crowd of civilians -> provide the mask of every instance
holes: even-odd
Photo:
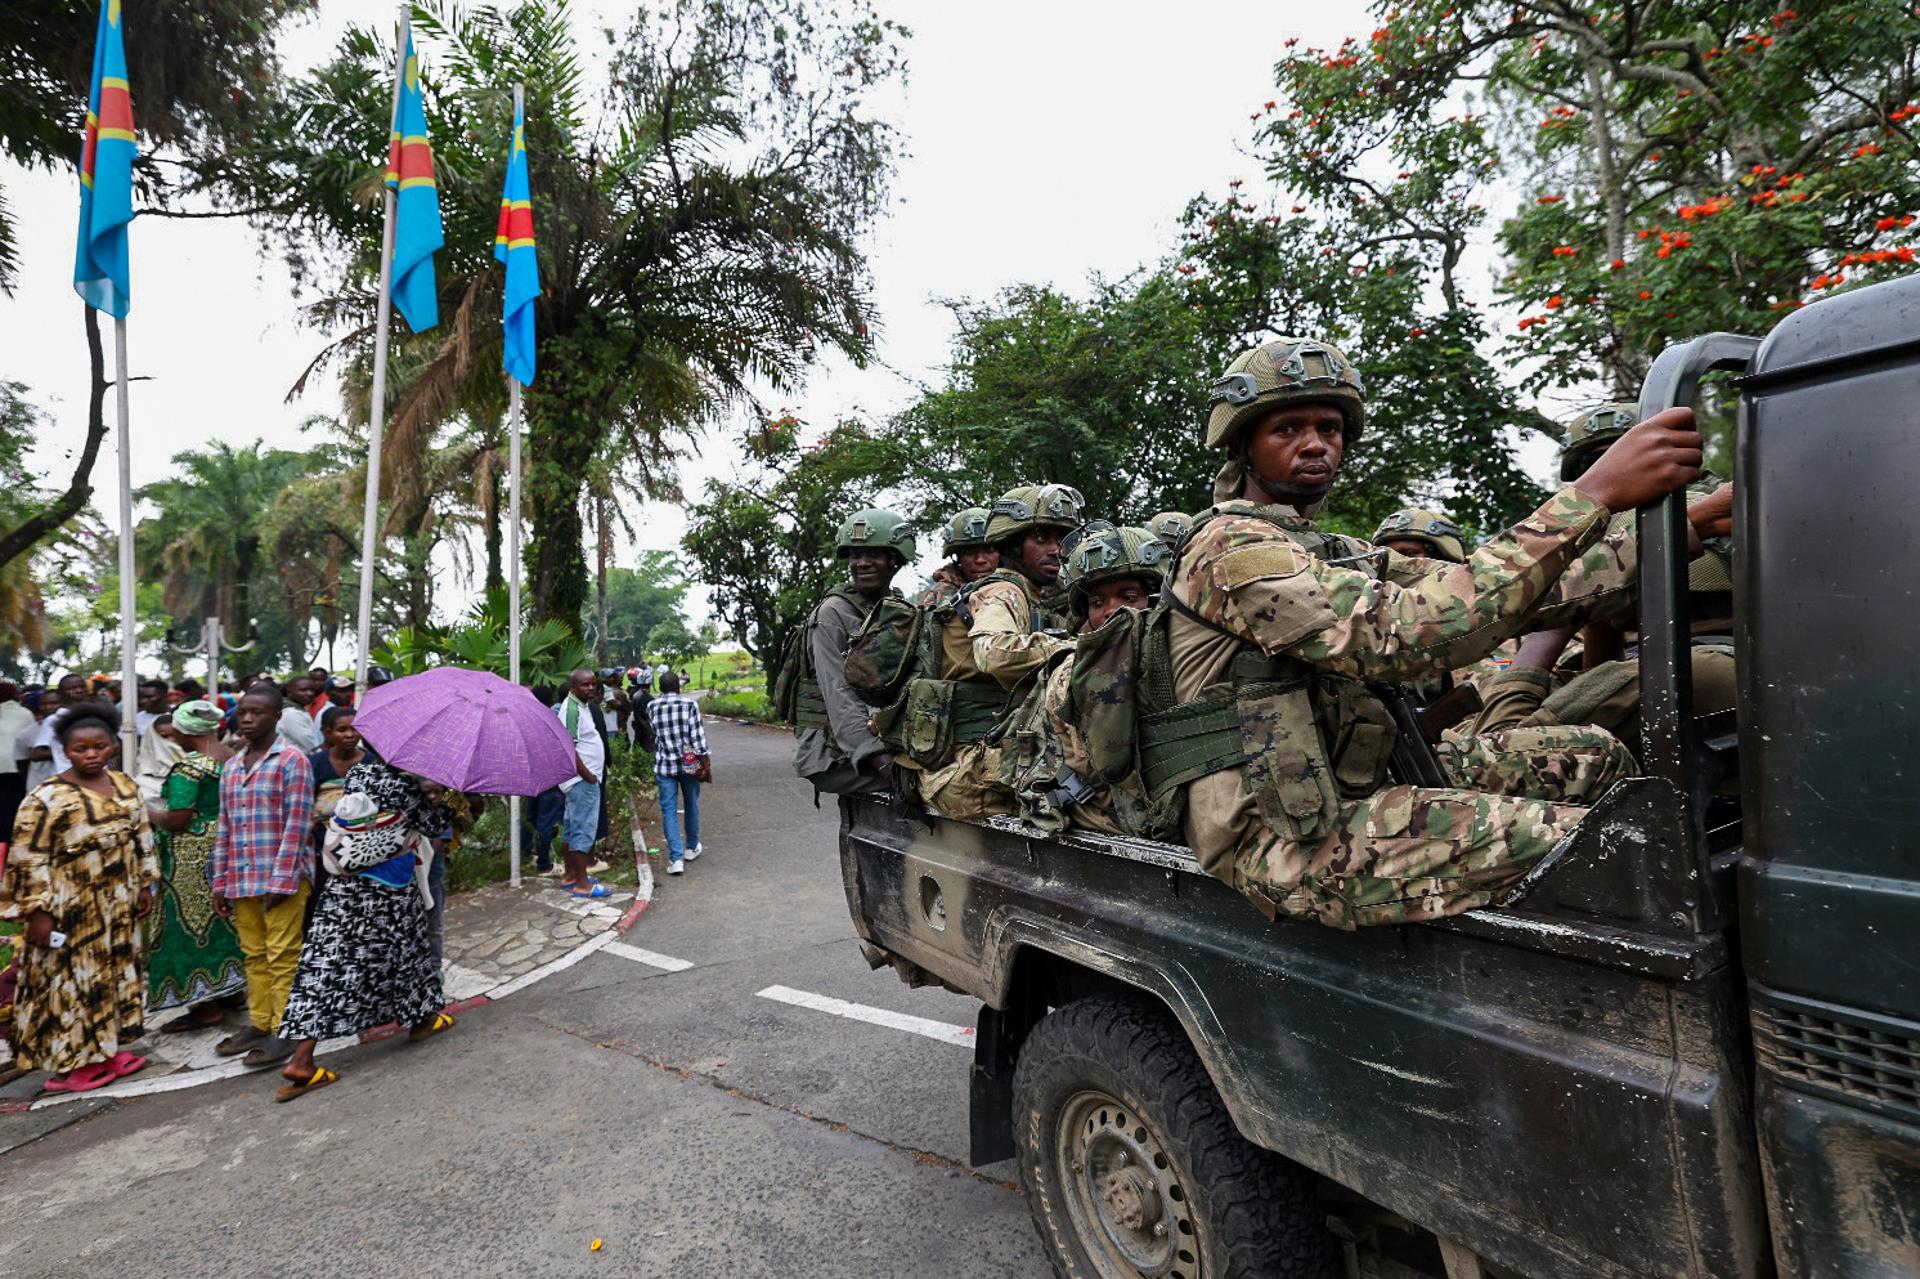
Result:
[[[49,1070],[48,1091],[85,1092],[134,1073],[149,1063],[133,1049],[151,1013],[179,1010],[156,1031],[167,1035],[240,1022],[215,1048],[251,1067],[282,1066],[282,1102],[336,1081],[337,1073],[312,1061],[320,1040],[397,1022],[418,1042],[453,1027],[440,981],[447,854],[477,814],[476,800],[385,764],[356,731],[353,680],[318,669],[279,684],[265,677],[209,696],[195,680],[139,684],[134,769],[123,768],[117,681],[68,675],[49,689],[0,684],[0,793],[0,831],[12,832],[0,881],[0,915],[22,923],[24,947],[13,965],[12,1071]],[[576,776],[535,798],[524,818],[539,869],[552,871],[551,842],[560,841],[563,887],[580,899],[607,897],[592,851],[609,830],[603,790],[610,741],[652,750],[673,875],[700,856],[699,784],[712,776],[701,714],[672,670],[576,671],[565,689],[543,692],[575,744]],[[392,678],[373,666],[370,686]]]

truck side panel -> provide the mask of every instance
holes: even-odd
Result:
[[[1270,924],[1226,886],[1198,872],[1184,850],[1167,850],[1166,865],[1101,853],[1080,837],[1056,842],[965,822],[903,822],[888,804],[850,800],[842,840],[852,906],[872,941],[999,1008],[1020,955],[1043,949],[1158,995],[1181,1019],[1246,1136],[1520,1272],[1538,1275],[1753,1275],[1765,1269],[1742,1064],[1723,1056],[1740,1039],[1739,992],[1725,966],[1692,981],[1664,980],[1443,928],[1409,927],[1345,933],[1291,920]]]

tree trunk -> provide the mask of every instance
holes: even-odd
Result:
[[[230,604],[227,625],[229,644],[244,645],[253,640],[250,600],[250,585],[258,550],[258,538],[239,538],[235,548],[235,579],[229,593]],[[245,679],[255,668],[258,653],[254,647],[231,655],[237,684],[244,686]]]
[[[597,522],[597,638],[596,666],[603,668],[607,665],[609,648],[608,623],[608,587],[607,580],[610,537],[606,496],[602,495],[595,499]]]
[[[83,508],[93,493],[90,478],[105,433],[104,398],[110,384],[106,379],[103,348],[97,310],[83,304],[85,329],[89,352],[91,374],[87,433],[66,491],[41,511],[17,527],[0,536],[0,567],[25,553],[63,525]]]
[[[539,400],[543,410],[532,416],[529,456],[540,460],[529,464],[525,487],[530,499],[532,532],[531,594],[534,605],[534,621],[553,619],[566,623],[578,637],[582,632],[582,610],[588,598],[581,493],[596,437],[589,425],[571,420],[567,407],[550,393]]]
[[[489,593],[506,588],[503,560],[502,478],[497,469],[490,479],[491,497],[488,508],[485,532],[486,564],[486,588]]]

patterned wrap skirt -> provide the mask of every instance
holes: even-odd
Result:
[[[318,1039],[351,1034],[390,1023],[411,1026],[425,1022],[445,1004],[439,966],[431,952],[425,904],[413,883],[394,888],[358,874],[328,877],[307,930],[297,973],[279,1034],[287,1040]]]

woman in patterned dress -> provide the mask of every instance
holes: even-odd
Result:
[[[276,1100],[289,1101],[335,1081],[336,1073],[312,1060],[319,1040],[391,1023],[410,1026],[409,1040],[422,1041],[455,1025],[446,1011],[439,964],[429,942],[427,864],[432,856],[431,840],[447,826],[451,814],[444,803],[429,801],[415,777],[383,763],[367,761],[350,769],[322,848],[329,874],[307,930],[296,978],[278,1034],[298,1044],[281,1073],[289,1082],[277,1091]]]
[[[120,718],[111,706],[85,702],[62,712],[54,727],[70,766],[45,782],[20,804],[4,874],[6,909],[24,922],[24,950],[14,1008],[13,1044],[21,1067],[58,1071],[45,1085],[49,1091],[83,1092],[144,1068],[147,1060],[120,1046],[143,1031],[145,993],[139,920],[151,910],[158,871],[145,805],[132,778],[109,768]]]
[[[221,1024],[225,1015],[220,1000],[245,988],[243,957],[234,925],[214,912],[207,874],[207,856],[212,847],[218,819],[221,769],[233,753],[220,738],[221,713],[206,701],[190,701],[173,711],[173,724],[187,752],[168,772],[162,788],[160,809],[150,810],[160,861],[159,907],[149,919],[148,954],[149,1011],[158,1011],[188,1004],[187,1012],[159,1027],[163,1033],[178,1033]]]

